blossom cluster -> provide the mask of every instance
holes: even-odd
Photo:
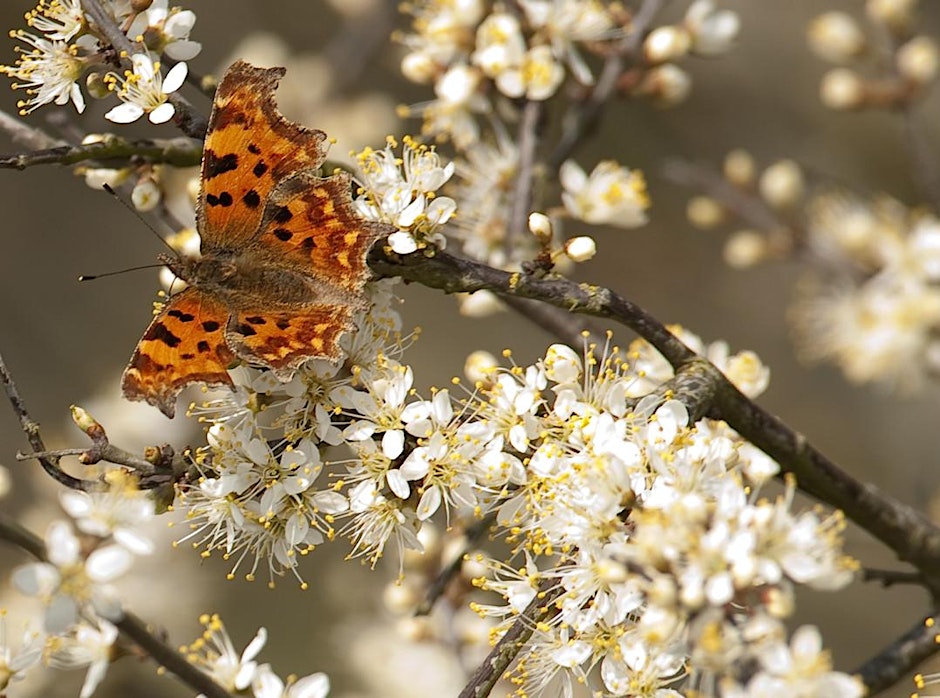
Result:
[[[878,383],[905,394],[920,390],[940,371],[940,345],[935,338],[940,327],[940,219],[926,211],[907,206],[886,194],[862,195],[840,186],[807,184],[801,168],[789,159],[776,162],[759,173],[748,153],[735,150],[725,161],[724,173],[727,182],[743,190],[755,190],[770,213],[769,217],[731,235],[725,246],[725,260],[733,266],[746,267],[801,251],[809,262],[790,313],[800,355],[808,361],[830,361],[838,365],[849,380],[856,383]],[[735,213],[710,197],[698,196],[689,203],[689,219],[702,228],[713,228],[735,220]]]
[[[133,3],[110,0],[101,3],[102,7],[123,30],[128,40],[140,46],[142,50],[130,57],[132,67],[121,74],[114,73],[104,61],[107,53],[101,49],[110,45],[86,16],[80,0],[40,0],[39,5],[25,16],[31,31],[15,30],[10,35],[26,46],[18,49],[19,56],[15,64],[0,66],[0,70],[14,81],[13,87],[24,89],[27,97],[19,102],[20,113],[25,115],[47,104],[65,105],[70,102],[80,114],[87,104],[80,84],[84,77],[89,94],[100,97],[113,93],[122,102],[105,115],[115,123],[129,123],[146,114],[152,123],[163,123],[173,116],[175,107],[167,101],[169,95],[181,87],[188,71],[185,61],[197,56],[202,46],[188,37],[196,19],[192,11],[168,6],[168,0],[156,0],[141,5],[146,8],[138,11]],[[161,72],[160,56],[170,58],[175,64],[165,77]]]

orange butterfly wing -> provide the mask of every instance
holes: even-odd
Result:
[[[319,168],[326,157],[326,134],[289,121],[278,112],[274,98],[276,86],[285,72],[283,68],[262,69],[238,60],[227,70],[216,92],[203,153],[200,195],[197,204],[197,224],[204,254],[215,249],[237,249],[254,236],[258,229],[266,201],[278,182],[300,170]]]
[[[194,287],[189,287],[172,297],[151,323],[141,339],[123,375],[122,388],[124,396],[129,399],[146,401],[159,409],[168,417],[174,416],[176,395],[189,383],[197,381],[212,385],[233,385],[226,369],[236,358],[225,342],[225,332],[230,313],[225,305]]]

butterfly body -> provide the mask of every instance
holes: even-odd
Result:
[[[285,120],[276,109],[274,91],[284,69],[260,69],[238,61],[227,71],[217,91],[204,150],[200,194],[197,206],[197,226],[201,239],[201,257],[160,257],[187,287],[170,298],[144,334],[123,376],[122,387],[126,398],[147,401],[172,417],[177,394],[190,382],[232,386],[227,368],[238,359],[273,371],[285,381],[302,362],[313,357],[336,361],[340,359],[339,337],[351,329],[354,313],[367,307],[363,288],[370,275],[364,258],[374,242],[391,231],[386,225],[361,219],[352,208],[350,177],[343,172],[323,179],[317,172],[326,156],[324,133]]]

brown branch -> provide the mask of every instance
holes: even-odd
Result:
[[[544,579],[536,595],[519,617],[493,648],[460,693],[458,698],[482,698],[489,695],[493,688],[523,648],[533,633],[536,625],[549,619],[557,611],[553,602],[561,595],[563,588],[553,579]],[[548,590],[551,584],[556,585]]]
[[[570,107],[564,118],[563,133],[547,162],[551,171],[557,170],[586,136],[594,130],[604,109],[617,86],[617,82],[624,70],[627,56],[637,55],[651,23],[664,4],[664,0],[645,0],[634,16],[629,28],[629,34],[621,40],[619,44],[605,62],[594,87],[586,98]]]
[[[519,153],[519,159],[517,177],[512,199],[511,208],[508,224],[508,235],[510,239],[517,239],[528,234],[528,217],[531,212],[533,181],[539,138],[540,123],[543,112],[543,101],[527,100],[522,110],[522,117],[519,124],[517,141]]]
[[[121,620],[111,622],[127,637],[132,640],[159,664],[191,688],[198,691],[209,698],[231,698],[230,694],[208,675],[186,660],[184,656],[151,631],[146,624],[134,614],[125,611]],[[41,561],[47,561],[45,542],[38,536],[5,515],[0,514],[0,539],[14,544]]]
[[[31,126],[19,118],[0,110],[0,130],[10,135],[15,143],[34,149],[46,149],[64,145],[64,141],[54,138],[41,129]]]
[[[935,213],[940,211],[940,168],[935,158],[935,149],[924,130],[923,125],[917,115],[913,105],[907,103],[900,111],[901,124],[908,157],[912,168],[914,181],[921,196],[931,207]]]
[[[47,451],[39,430],[39,424],[32,419],[29,414],[2,356],[0,354],[0,381],[3,385],[8,399],[16,415],[32,449],[43,468],[53,479],[68,488],[89,491],[101,488],[97,482],[76,478],[63,471],[59,466],[59,458],[54,456],[46,457],[39,455]]]
[[[129,55],[146,53],[145,48],[129,40],[108,11],[104,9],[98,0],[80,0],[83,9],[87,17],[104,39],[108,41],[118,54]],[[189,101],[177,93],[168,95],[168,100],[175,108],[174,121],[186,135],[199,140],[204,139],[208,124],[207,119],[196,111]]]
[[[128,140],[113,136],[107,136],[103,141],[80,145],[63,145],[29,152],[4,155],[0,155],[0,168],[24,170],[28,167],[47,164],[70,165],[87,161],[96,161],[102,163],[117,160],[121,164],[138,159],[153,163],[164,163],[179,167],[191,167],[200,163],[202,147],[189,139],[157,140]]]
[[[912,668],[940,651],[938,640],[938,623],[940,623],[940,613],[933,611],[931,616],[917,624],[890,644],[875,657],[865,662],[853,672],[860,677],[868,690],[867,695],[874,695],[904,679],[910,679],[909,673]]]
[[[802,436],[742,394],[712,365],[699,358],[654,317],[637,305],[606,288],[577,283],[561,278],[538,278],[501,270],[434,250],[402,257],[388,254],[377,245],[370,255],[370,266],[380,277],[396,276],[450,293],[487,289],[505,297],[536,299],[574,313],[581,313],[609,319],[629,327],[646,340],[664,356],[677,372],[695,360],[708,369],[716,397],[709,416],[727,421],[736,431],[775,459],[784,470],[795,473],[801,489],[827,504],[844,511],[849,518],[887,545],[901,558],[922,571],[936,594],[940,589],[940,530],[914,509],[881,493],[874,487],[856,480],[816,449]]]
[[[902,584],[924,586],[925,582],[922,574],[916,572],[871,568],[863,568],[861,571],[861,578],[863,582],[878,582],[883,588],[887,588],[896,585]]]

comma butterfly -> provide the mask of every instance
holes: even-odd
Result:
[[[238,61],[227,70],[216,92],[202,159],[201,189],[197,206],[197,226],[201,239],[201,258],[159,257],[188,286],[170,297],[141,338],[121,381],[127,399],[147,401],[172,418],[178,393],[190,383],[233,386],[226,369],[238,359],[273,370],[281,380],[288,380],[300,363],[313,357],[336,361],[340,358],[339,337],[351,328],[354,313],[366,306],[363,288],[370,275],[364,258],[375,241],[392,231],[389,225],[361,219],[352,208],[350,175],[340,172],[324,179],[316,175],[326,156],[326,134],[286,120],[277,110],[274,93],[284,68],[263,69]]]

